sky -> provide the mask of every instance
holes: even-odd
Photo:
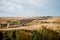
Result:
[[[6,16],[17,17],[26,17],[39,16],[60,16],[60,0],[0,0],[0,16],[6,17],[4,16],[8,17]]]

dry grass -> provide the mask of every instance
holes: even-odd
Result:
[[[9,18],[10,20],[14,19],[13,20],[21,21],[26,24],[26,23],[29,24],[33,24],[28,26],[23,26],[15,28],[13,28],[1,29],[0,30],[16,30],[21,29],[34,30],[38,30],[38,29],[42,27],[40,26],[45,26],[50,29],[57,31],[58,29],[60,32],[60,16],[55,16],[57,17],[48,18],[47,20],[43,20],[39,19],[36,17],[36,19],[32,18]],[[2,22],[2,18],[1,17],[0,22]],[[5,18],[5,20],[6,22],[8,18]],[[4,22],[4,17],[3,20]],[[41,23],[41,21],[42,21],[42,22]]]

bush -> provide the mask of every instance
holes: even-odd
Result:
[[[32,34],[30,33],[28,33],[24,31],[20,31],[16,32],[16,40],[32,40]]]
[[[35,34],[37,35],[34,37],[36,40],[60,40],[60,34],[58,32],[45,28],[47,27],[42,27],[42,29],[39,29],[41,30],[34,32],[39,34]]]
[[[21,30],[16,30],[10,31],[12,30],[8,31],[4,31],[0,32],[1,35],[0,35],[3,39],[4,40],[60,40],[60,33],[57,32],[46,28],[45,26],[42,26],[42,28],[38,30],[23,30],[25,29]]]

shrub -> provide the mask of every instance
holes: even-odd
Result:
[[[2,36],[0,35],[3,39],[4,40],[60,40],[60,33],[57,32],[46,28],[45,26],[42,26],[42,28],[38,30],[23,30],[25,29],[21,30],[16,30],[10,31],[12,30],[8,31],[4,31],[0,33],[1,35],[2,33]]]

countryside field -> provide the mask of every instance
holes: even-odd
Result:
[[[0,37],[1,35],[0,39],[3,40],[60,40],[60,16],[42,16],[38,17],[0,17]]]

